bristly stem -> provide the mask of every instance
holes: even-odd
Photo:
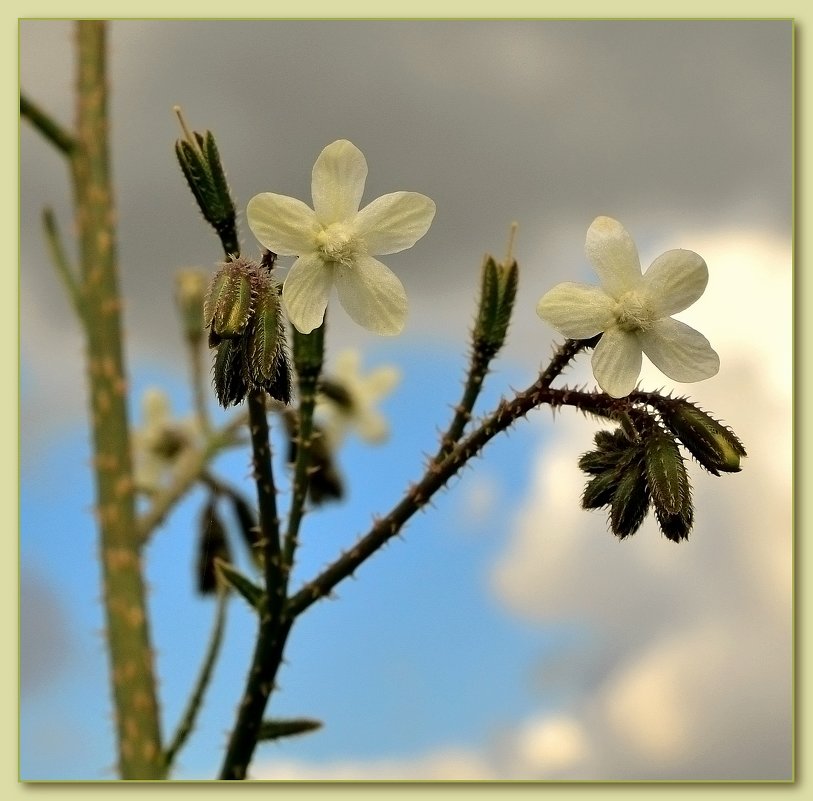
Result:
[[[283,554],[283,564],[288,572],[292,566],[295,552],[298,542],[298,533],[304,514],[305,503],[308,495],[308,472],[311,465],[311,457],[313,430],[313,421],[318,383],[321,372],[323,359],[325,323],[307,335],[294,330],[293,335],[293,350],[298,382],[299,405],[296,432],[296,454],[291,505],[288,527],[285,538]]]
[[[203,701],[204,695],[211,680],[213,669],[221,648],[225,626],[228,597],[228,591],[222,585],[218,590],[216,604],[215,619],[209,643],[199,674],[192,693],[175,735],[165,750],[164,759],[167,773],[169,771],[176,756],[185,743],[192,731]]]
[[[329,595],[339,582],[353,574],[357,568],[388,541],[399,533],[405,523],[429,502],[435,493],[492,439],[530,411],[546,402],[555,405],[577,405],[581,402],[590,403],[592,411],[598,411],[616,402],[607,396],[550,389],[550,385],[578,352],[588,345],[586,341],[567,340],[557,351],[548,367],[530,387],[509,401],[502,400],[496,411],[466,438],[462,440],[442,462],[431,461],[424,477],[410,488],[402,500],[347,552],[290,598],[287,609],[291,618],[297,617],[315,602]],[[598,398],[605,398],[603,408]]]
[[[437,462],[442,461],[452,450],[461,437],[467,424],[471,420],[473,408],[480,393],[492,356],[482,350],[475,348],[473,351],[463,395],[460,402],[455,408],[455,413],[452,421],[441,439],[441,443],[437,453],[433,459]]]
[[[122,779],[159,779],[165,776],[160,734],[158,706],[139,541],[137,532],[122,338],[121,305],[117,274],[115,213],[109,159],[106,66],[106,25],[100,21],[81,21],[77,23],[78,63],[76,140],[71,140],[52,132],[52,140],[70,155],[79,242],[84,329],[86,334],[90,409],[96,483],[96,511],[99,530],[104,605],[118,740],[118,767]]]
[[[25,118],[60,152],[65,156],[71,157],[76,146],[76,139],[48,114],[31,100],[21,93],[20,98],[20,115]]]

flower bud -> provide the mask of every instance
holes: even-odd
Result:
[[[231,561],[226,536],[226,529],[217,511],[216,499],[213,495],[202,509],[199,521],[198,560],[197,568],[198,590],[201,594],[211,594],[216,591],[218,582],[214,559],[219,558],[227,562]]]
[[[659,426],[647,433],[645,444],[645,457],[648,485],[655,512],[656,519],[662,532],[668,539],[677,542],[687,538],[693,522],[693,508],[690,484],[684,462],[675,440]]]
[[[721,472],[740,472],[740,458],[747,455],[743,445],[733,432],[694,405],[682,399],[670,399],[660,411],[663,422],[679,439],[697,461],[712,474],[717,475]]]
[[[248,391],[247,374],[243,344],[241,339],[225,339],[218,345],[213,368],[213,382],[218,401],[223,408],[241,403],[245,398]]]
[[[489,254],[484,261],[481,277],[481,288],[477,318],[474,330],[474,343],[475,349],[483,352],[490,357],[496,354],[504,343],[512,314],[518,283],[518,269],[517,262],[511,259],[499,264]]]
[[[186,137],[176,141],[175,148],[177,159],[200,210],[206,220],[215,230],[229,253],[236,253],[238,249],[235,224],[236,214],[214,137],[210,131],[206,131],[202,134],[196,131],[189,133],[181,117],[181,121]]]
[[[621,539],[633,534],[637,531],[647,514],[650,502],[650,496],[647,483],[644,461],[641,457],[631,460],[620,475],[611,504],[610,515],[610,525],[612,533]]]
[[[246,260],[237,259],[222,265],[212,278],[205,296],[203,318],[205,327],[209,328],[217,344],[220,339],[238,337],[244,332],[251,315],[255,293],[253,285],[251,266]]]
[[[290,403],[291,389],[291,377],[286,345],[285,329],[277,284],[267,274],[259,273],[256,278],[257,297],[252,324],[247,335],[248,364],[251,381],[255,386],[265,389],[270,395],[285,404]]]

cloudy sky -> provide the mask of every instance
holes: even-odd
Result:
[[[410,294],[410,323],[398,341],[380,339],[354,326],[338,308],[331,316],[329,359],[348,346],[362,351],[365,367],[396,363],[403,379],[384,407],[393,428],[389,443],[374,450],[350,440],[340,459],[351,488],[347,504],[312,518],[298,571],[304,580],[347,544],[414,479],[457,397],[480,262],[486,250],[502,255],[511,221],[520,224],[515,250],[523,273],[512,334],[478,409],[485,413],[502,393],[530,384],[557,336],[533,312],[539,295],[561,280],[593,280],[582,250],[587,226],[601,213],[619,219],[636,239],[644,266],[670,247],[694,249],[709,263],[709,290],[681,318],[703,332],[721,356],[720,374],[697,385],[675,385],[646,365],[641,384],[686,393],[734,427],[749,451],[742,473],[714,478],[691,465],[698,519],[689,542],[677,546],[660,536],[652,520],[623,544],[607,533],[604,515],[580,511],[578,457],[590,444],[596,424],[571,413],[537,412],[491,449],[398,541],[364,567],[334,602],[313,608],[293,637],[277,712],[322,718],[322,732],[259,752],[254,776],[366,778],[779,779],[791,774],[791,26],[789,22],[178,22],[115,22],[111,32],[112,131],[134,420],[145,388],[162,385],[180,416],[189,412],[186,366],[171,295],[175,271],[190,264],[210,269],[218,256],[217,241],[203,226],[174,163],[175,104],[181,104],[192,127],[214,130],[239,205],[264,190],[309,200],[311,164],[326,143],[347,137],[364,151],[370,168],[365,201],[401,188],[428,194],[439,209],[430,233],[413,249],[386,259]],[[70,228],[69,185],[60,159],[25,125],[21,137],[23,725],[21,762],[24,778],[109,778],[113,758],[92,529],[80,335],[46,257],[38,221],[42,206],[53,206],[65,230]],[[174,726],[206,637],[211,606],[192,596],[190,528],[203,496],[195,495],[160,533],[148,556],[167,732]],[[213,776],[249,658],[252,621],[234,605],[224,657],[197,735],[181,757],[179,777]],[[21,25],[21,80],[24,90],[66,123],[71,120],[72,50],[68,23],[31,21]],[[219,472],[240,484],[247,474],[247,455],[235,452],[217,464]],[[592,385],[588,363],[579,363],[563,380]],[[246,253],[256,247],[243,226]]]

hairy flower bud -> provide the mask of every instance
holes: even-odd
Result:
[[[635,533],[643,522],[649,508],[650,496],[646,475],[644,460],[640,456],[629,461],[618,479],[610,510],[610,524],[611,530],[620,540]]]
[[[740,472],[740,458],[747,455],[742,443],[731,430],[691,403],[683,399],[670,399],[660,410],[663,422],[679,439],[697,461],[712,474],[717,475],[721,472]]]
[[[212,496],[203,508],[199,520],[198,561],[197,568],[198,590],[201,594],[213,594],[217,588],[217,573],[215,567],[215,559],[219,558],[225,561],[230,561],[230,555],[226,537],[226,530],[216,506],[216,497]]]
[[[518,283],[518,270],[517,261],[510,259],[499,265],[490,254],[484,261],[481,277],[481,289],[477,317],[474,330],[474,349],[480,351],[491,357],[496,354],[504,344],[513,309]]]
[[[679,449],[673,438],[658,426],[647,434],[644,447],[646,470],[649,489],[658,524],[666,537],[676,542],[687,538],[693,522],[693,509],[690,485],[687,472]]]
[[[175,146],[176,155],[180,166],[200,210],[207,222],[213,227],[229,253],[237,253],[237,241],[235,224],[236,213],[213,134],[208,130],[203,133],[188,131],[179,111],[176,107],[186,138],[177,140]]]
[[[238,259],[222,264],[211,280],[205,296],[203,318],[205,327],[209,328],[212,336],[216,338],[218,343],[220,339],[239,337],[245,330],[252,313],[255,293],[252,271],[252,264],[246,260]]]

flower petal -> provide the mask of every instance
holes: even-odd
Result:
[[[547,292],[537,303],[537,314],[561,333],[570,338],[577,339],[589,338],[607,329],[614,319],[612,310],[616,302],[604,290],[593,286],[571,282],[565,282],[557,285]]]
[[[592,367],[595,378],[602,389],[611,396],[618,398],[628,396],[635,387],[640,373],[642,362],[641,346],[635,333],[625,332],[615,326],[604,332],[595,349],[592,358]]]
[[[429,198],[419,193],[402,191],[384,195],[373,201],[358,213],[355,224],[356,235],[365,240],[369,254],[382,255],[396,253],[411,247],[428,231],[436,211],[435,203]]]
[[[404,287],[394,273],[385,265],[370,256],[361,256],[350,266],[335,264],[335,280],[340,302],[353,320],[368,330],[384,335],[394,335],[400,333],[405,323],[408,305]]]
[[[316,161],[312,173],[312,194],[316,216],[324,226],[351,219],[358,210],[363,193],[368,170],[366,160],[362,152],[348,140],[337,140],[323,149]]]
[[[389,426],[386,417],[376,409],[371,408],[367,408],[357,421],[356,426],[360,438],[370,443],[380,443],[387,439],[389,432]]]
[[[278,255],[300,255],[315,251],[315,235],[320,229],[314,211],[297,199],[272,193],[262,193],[252,197],[247,206],[246,215],[248,224],[252,232],[260,243]]]
[[[639,334],[641,345],[645,354],[664,374],[676,381],[683,382],[694,382],[710,378],[719,371],[719,355],[712,349],[707,339],[692,327],[671,318],[657,321],[648,332]]]
[[[644,290],[650,299],[650,305],[657,318],[668,317],[685,309],[698,300],[703,293],[708,283],[708,270],[705,262],[698,254],[688,250],[677,249],[666,252],[657,258],[643,276]]]
[[[308,254],[297,259],[284,281],[282,297],[290,322],[302,333],[307,334],[322,324],[334,278],[334,266],[325,263],[317,254]]]
[[[631,236],[619,222],[609,217],[600,216],[595,219],[588,230],[585,245],[585,252],[588,259],[593,265],[606,292],[615,298],[627,291],[637,288],[642,280],[640,262],[636,246]]]
[[[367,394],[372,400],[376,400],[390,393],[399,383],[401,379],[401,373],[395,366],[385,366],[369,372],[365,380],[365,390]]]

